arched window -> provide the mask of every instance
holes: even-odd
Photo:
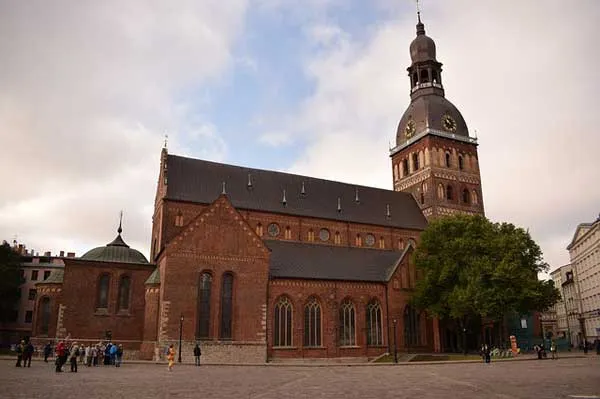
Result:
[[[423,192],[421,192],[420,195],[420,203],[423,204],[425,203],[425,196]]]
[[[316,347],[321,346],[321,309],[320,305],[315,297],[311,297],[305,306],[304,313],[304,347]]]
[[[452,185],[449,184],[446,188],[446,199],[449,200],[453,200],[453,189]]]
[[[408,346],[415,346],[421,344],[420,333],[420,316],[410,305],[406,305],[404,312],[404,326],[405,344]]]
[[[439,81],[437,71],[433,70],[432,73],[432,80],[434,83],[438,83]]]
[[[334,243],[337,244],[341,244],[341,236],[339,231],[336,231],[334,237]]]
[[[39,330],[41,335],[48,335],[49,331],[50,317],[50,298],[44,296],[40,301],[40,328]]]
[[[382,317],[382,313],[380,303],[376,300],[372,300],[367,306],[367,345],[374,346],[379,346],[383,345],[383,334]]]
[[[181,211],[182,210],[178,210],[178,211],[175,218],[175,226],[179,227],[183,226],[183,215]]]
[[[445,191],[443,185],[440,183],[438,186],[438,198],[440,199],[444,199],[445,197]]]
[[[403,176],[407,176],[409,173],[409,166],[407,158],[402,161],[402,166]]]
[[[418,76],[417,72],[414,72],[413,75],[413,85],[417,85],[419,83],[418,80]]]
[[[125,310],[129,309],[130,298],[130,294],[131,278],[125,275],[121,277],[119,281],[118,298],[118,303],[117,310]]]
[[[362,246],[362,238],[359,233],[358,235],[357,233],[355,243],[356,246]]]
[[[449,152],[446,152],[445,155],[445,163],[446,167],[450,168],[451,166],[451,156]]]
[[[273,342],[273,347],[288,347],[292,346],[292,342],[293,320],[292,316],[293,314],[291,301],[286,297],[281,297],[276,304],[274,310],[274,319]]]
[[[476,205],[478,204],[478,195],[476,190],[472,190],[472,203]]]
[[[313,242],[315,238],[315,234],[313,230],[311,228],[308,232],[307,237],[308,241]]]
[[[233,275],[228,272],[223,274],[222,284],[221,299],[221,320],[220,339],[232,339],[232,315],[233,305],[232,301],[233,291]]]
[[[398,180],[399,178],[399,173],[398,164],[394,164],[393,168],[393,172],[394,180]]]
[[[97,292],[97,303],[96,308],[108,309],[108,298],[110,281],[110,277],[107,273],[100,276],[98,281]]]
[[[385,241],[384,237],[380,237],[379,242],[379,248],[381,249],[385,249]]]
[[[459,170],[463,170],[464,168],[464,163],[462,155],[459,155],[458,158],[458,162]]]
[[[424,69],[425,70],[421,70],[420,75],[420,82],[423,83],[429,82],[429,78],[428,71]]]
[[[468,189],[464,189],[462,193],[462,202],[468,204],[471,202],[470,199],[470,194]]]
[[[284,235],[285,239],[291,239],[291,229],[288,225],[285,229]]]
[[[205,272],[201,274],[198,289],[198,316],[197,337],[200,339],[204,339],[209,338],[210,326],[211,291],[212,279],[211,274]]]
[[[413,153],[412,156],[413,166],[413,170],[416,171],[419,169],[419,154],[417,153]]]
[[[344,300],[340,307],[339,318],[339,333],[340,331],[339,344],[341,346],[355,346],[356,344],[355,312],[354,304],[348,299]]]

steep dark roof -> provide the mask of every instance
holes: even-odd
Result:
[[[410,194],[375,188],[362,186],[273,171],[256,169],[169,155],[167,161],[167,173],[168,179],[166,199],[209,204],[213,202],[223,190],[223,184],[233,206],[239,209],[256,210],[368,224],[423,230],[426,226],[427,222],[414,198]],[[359,203],[355,201],[358,190]],[[338,197],[341,211],[338,213]],[[284,189],[286,202],[283,206]],[[247,187],[250,179],[251,187]]]
[[[270,277],[275,278],[292,278],[349,281],[386,282],[390,273],[401,258],[403,254],[395,251],[361,248],[332,246],[272,240],[266,240],[265,244],[271,250],[270,265]]]
[[[146,285],[160,284],[160,272],[158,266],[148,278],[145,282]]]

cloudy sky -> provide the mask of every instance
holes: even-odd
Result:
[[[286,171],[392,189],[392,179],[388,148],[394,142],[397,123],[409,102],[408,47],[415,34],[415,5],[413,0],[316,0],[40,1],[0,0],[0,223],[0,239],[17,240],[40,252],[74,251],[78,254],[113,240],[120,210],[124,210],[124,239],[149,255],[151,217],[161,149],[166,131],[170,153],[242,165]],[[439,61],[443,62],[446,95],[463,113],[472,135],[477,133],[486,213],[494,221],[509,221],[530,229],[553,269],[569,261],[566,248],[578,223],[594,220],[600,211],[600,109],[598,104],[600,51],[600,4],[597,0],[557,1],[422,0],[421,9],[427,32],[437,43]]]

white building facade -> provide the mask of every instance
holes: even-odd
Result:
[[[587,339],[588,343],[600,338],[600,216],[593,223],[583,223],[578,226],[571,242],[567,248],[570,255],[571,264],[577,297],[579,298],[578,309],[578,315],[580,327],[580,340]]]

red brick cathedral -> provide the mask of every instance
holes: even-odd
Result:
[[[117,238],[106,246],[93,249],[79,258],[65,260],[65,271],[55,272],[39,286],[33,331],[37,339],[69,337],[80,342],[97,342],[108,337],[125,345],[131,358],[158,359],[168,344],[178,344],[181,335],[183,357],[188,360],[197,341],[202,347],[203,359],[208,362],[261,362],[289,358],[340,358],[371,359],[394,349],[401,351],[443,351],[445,337],[438,322],[408,305],[418,274],[409,258],[429,218],[460,212],[484,214],[475,138],[471,138],[461,113],[444,96],[441,63],[436,60],[435,42],[427,36],[419,17],[417,36],[409,46],[412,63],[408,69],[411,101],[398,126],[396,147],[391,150],[394,191],[175,156],[162,149],[152,226],[151,261],[122,241],[120,225]]]

